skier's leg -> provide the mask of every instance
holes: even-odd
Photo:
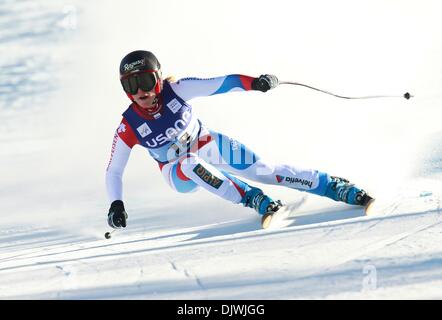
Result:
[[[201,151],[200,156],[221,170],[227,171],[233,174],[261,183],[286,186],[294,189],[306,191],[321,195],[325,193],[328,178],[328,174],[315,170],[288,165],[273,164],[264,160],[243,144],[223,134],[214,131],[210,131],[210,135],[216,143],[211,145],[211,150],[203,149]]]
[[[213,166],[206,162],[195,154],[190,153],[176,161],[162,166],[162,172],[167,181],[172,188],[179,192],[194,192],[199,186],[224,199],[234,203],[241,203],[245,206],[253,208],[260,214],[265,214],[270,208],[274,208],[278,204],[266,195],[259,189],[251,186],[237,178],[225,172],[220,171]]]
[[[188,193],[197,191],[199,188],[197,184],[183,174],[181,170],[179,162],[171,162],[173,163],[161,164],[160,165],[161,172],[165,180],[173,190],[182,193]]]
[[[316,170],[299,167],[291,165],[279,164],[273,164],[262,159],[249,149],[237,141],[217,132],[210,131],[211,138],[216,142],[216,146],[212,145],[212,151],[200,154],[211,160],[208,161],[221,170],[227,171],[233,174],[255,181],[267,184],[280,185],[322,196],[325,196],[337,201],[342,201],[351,204],[365,205],[370,199],[366,193],[344,179],[330,176],[329,174]]]
[[[223,173],[201,159],[195,155],[189,154],[176,161],[160,166],[163,176],[168,184],[176,191],[183,193],[193,192],[197,190],[201,187],[206,190],[234,203],[240,203],[249,186],[236,178]]]
[[[260,158],[242,174],[252,180],[275,185],[280,185],[291,188],[330,198],[336,201],[340,201],[354,205],[365,205],[372,199],[366,192],[345,179],[339,177],[331,176],[327,173],[316,170],[297,167],[292,165],[278,164],[271,164]]]

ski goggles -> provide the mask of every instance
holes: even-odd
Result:
[[[158,81],[157,71],[152,70],[145,70],[147,71],[142,71],[122,77],[120,80],[121,83],[125,92],[134,95],[138,92],[138,89],[148,92],[154,89]]]

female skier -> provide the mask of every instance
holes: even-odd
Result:
[[[122,199],[122,176],[132,148],[138,144],[147,149],[149,153],[157,162],[165,180],[176,191],[186,193],[202,188],[219,196],[228,201],[255,209],[262,217],[264,228],[266,219],[282,206],[281,202],[273,200],[261,190],[242,181],[237,176],[267,184],[280,185],[355,205],[365,206],[371,199],[366,192],[342,178],[332,176],[320,171],[300,168],[292,165],[269,163],[239,142],[221,133],[211,130],[192,114],[192,106],[187,102],[196,97],[209,96],[234,91],[258,90],[265,92],[278,86],[277,76],[266,74],[257,78],[235,74],[207,79],[185,78],[175,82],[170,79],[163,79],[159,62],[152,52],[139,50],[129,53],[122,59],[119,70],[122,87],[132,102],[123,114],[123,118],[114,136],[110,160],[106,173],[106,186],[111,205],[108,214],[108,224],[115,229],[126,227],[127,216]]]

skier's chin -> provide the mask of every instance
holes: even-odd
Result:
[[[149,103],[145,101],[138,101],[137,103],[142,109],[146,109],[145,110],[154,108],[156,105],[157,104],[153,102]]]
[[[138,98],[136,101],[139,106],[143,109],[150,109],[155,108],[158,103],[158,98],[156,97],[150,101],[148,100],[151,100],[146,97],[142,97],[144,98]]]

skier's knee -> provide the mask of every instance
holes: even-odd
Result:
[[[174,190],[180,193],[190,193],[194,192],[198,190],[198,185],[196,185],[192,180],[185,182],[180,181],[174,182]]]
[[[172,170],[171,171],[171,181],[173,185],[173,188],[178,192],[183,193],[187,193],[196,191],[198,187],[198,185],[187,176],[183,170],[183,165],[181,161],[178,161],[174,166]]]

